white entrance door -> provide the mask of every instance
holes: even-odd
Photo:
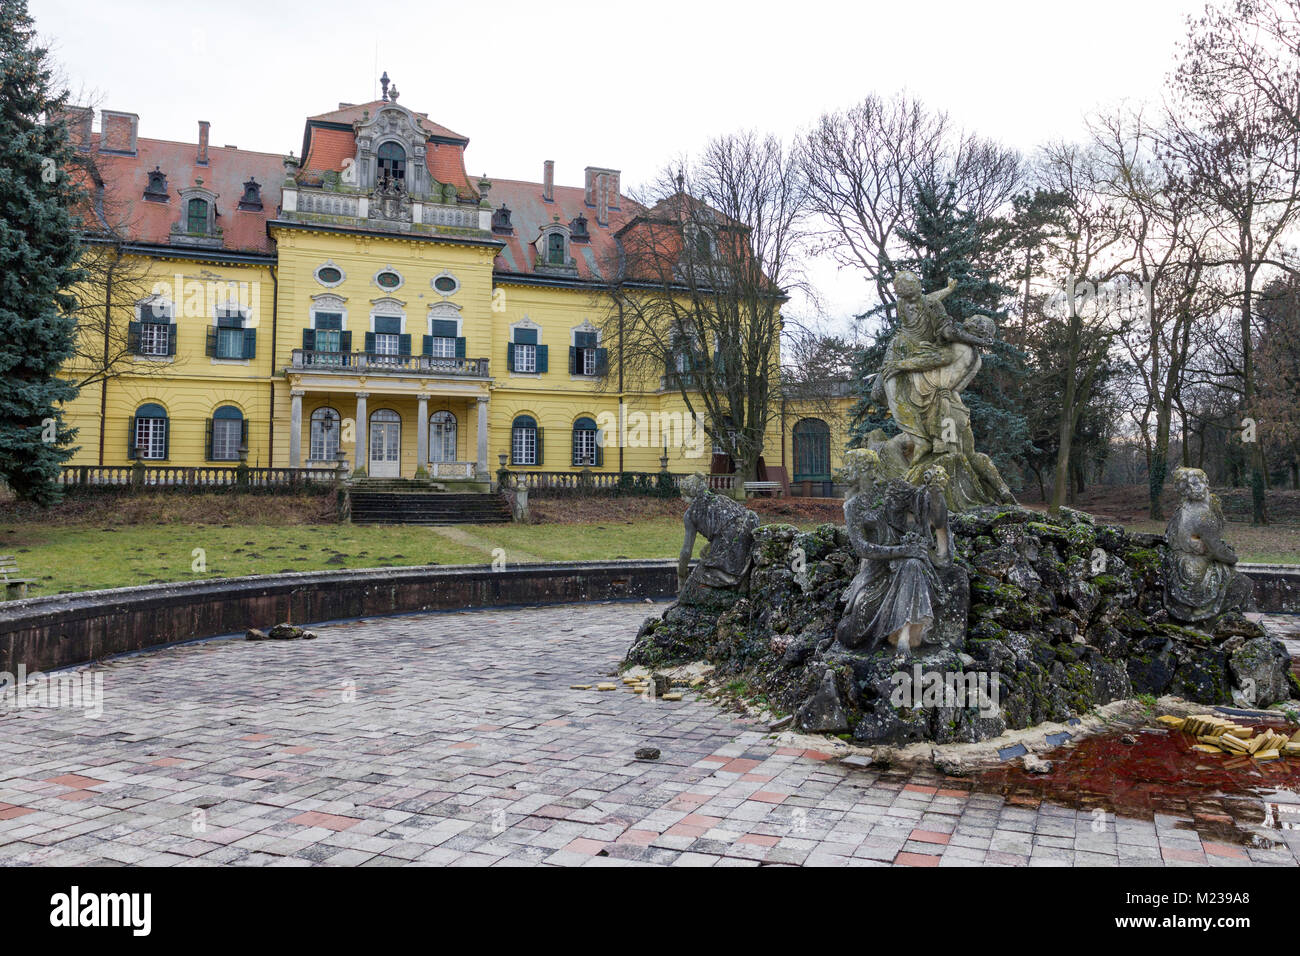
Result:
[[[396,412],[385,409],[375,411],[370,417],[369,432],[370,455],[368,475],[375,478],[395,478],[400,476],[400,418]]]

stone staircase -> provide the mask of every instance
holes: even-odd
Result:
[[[399,524],[432,525],[503,523],[511,520],[510,508],[503,498],[498,494],[446,493],[442,483],[430,480],[366,479],[352,483],[349,489],[351,520],[357,524]]]

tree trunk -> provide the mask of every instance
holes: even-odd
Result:
[[[1242,357],[1244,384],[1244,409],[1246,416],[1251,418],[1258,426],[1258,418],[1254,415],[1255,389],[1251,327],[1253,275],[1248,261],[1244,270],[1243,300],[1241,318]],[[1255,433],[1253,439],[1246,451],[1249,464],[1252,505],[1252,525],[1267,525],[1265,466],[1262,443]]]

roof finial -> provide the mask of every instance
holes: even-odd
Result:
[[[385,70],[380,79],[382,91],[382,100],[387,101],[389,97],[388,89],[390,82],[387,72]]]
[[[680,168],[676,178],[677,185],[679,193],[684,192],[684,173]]]
[[[396,102],[398,98],[399,94],[397,87],[394,82],[391,86],[389,93],[389,98],[390,102]]]

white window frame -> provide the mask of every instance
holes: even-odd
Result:
[[[537,427],[520,427],[512,425],[511,448],[511,461],[513,465],[530,466],[535,466],[537,462]]]
[[[458,421],[453,413],[445,409],[433,413],[427,424],[429,431],[428,453],[429,463],[444,463],[457,461]],[[441,415],[450,416],[450,421],[435,422],[434,418]]]
[[[144,450],[139,457],[143,460],[165,460],[166,442],[169,419],[165,417],[135,417],[134,449],[140,449],[143,444]]]
[[[339,448],[341,425],[341,418],[338,411],[328,406],[323,406],[314,410],[311,415],[309,429],[309,461],[319,461],[332,462],[336,460]],[[325,419],[331,416],[334,426],[329,432],[330,440],[326,441],[325,432],[322,426]],[[329,413],[318,418],[317,414],[323,411]]]
[[[212,461],[239,461],[239,448],[242,443],[244,418],[217,418],[212,419]],[[233,441],[229,434],[222,436],[221,431],[231,431],[229,426],[233,426]],[[224,443],[229,447],[222,449],[220,443]]]
[[[573,429],[578,451],[576,467],[596,467],[597,461],[597,439],[598,431],[594,429],[581,429],[576,427]]]
[[[514,366],[512,371],[517,372],[535,374],[537,370],[537,345],[514,343]]]

